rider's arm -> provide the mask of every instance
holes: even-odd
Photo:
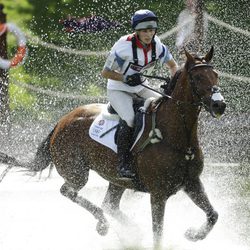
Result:
[[[118,56],[117,51],[118,49],[116,45],[112,48],[112,49],[107,58],[101,74],[104,78],[114,80],[123,82],[124,80],[124,76],[121,72],[120,74],[119,71],[122,65],[121,64],[119,65],[117,58]],[[119,59],[121,60],[120,56]]]
[[[166,66],[169,68],[171,76],[174,76],[178,68],[178,65],[174,59],[172,59],[166,62]]]
[[[160,62],[162,65],[166,65],[170,72],[171,76],[174,76],[178,68],[178,64],[177,63],[174,59],[167,46],[161,43],[158,37],[156,37],[156,41],[158,41],[159,46],[158,48],[160,52],[159,53],[160,57],[159,55]]]
[[[113,79],[111,80],[122,81],[123,83],[124,79],[124,75],[116,72],[110,69],[106,68],[104,68],[101,73],[102,76],[107,79]]]

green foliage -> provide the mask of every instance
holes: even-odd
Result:
[[[25,27],[30,21],[32,17],[33,13],[33,9],[32,5],[27,1],[29,0],[0,0],[0,3],[4,5],[4,13],[7,14],[7,22],[14,22],[19,26],[25,28],[23,29],[28,29],[28,27],[29,26]]]
[[[32,107],[36,101],[36,99],[35,97],[30,95],[27,90],[14,84],[11,84],[9,88],[10,93],[12,97],[10,105],[11,109],[24,109]]]

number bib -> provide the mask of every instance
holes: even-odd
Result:
[[[150,75],[155,67],[157,62],[158,61],[153,61],[144,66],[137,65],[133,63],[129,63],[128,67],[127,68],[124,73],[124,75],[132,75],[136,73],[141,73],[146,75]],[[144,78],[143,81],[145,80]]]

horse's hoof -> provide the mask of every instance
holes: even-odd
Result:
[[[195,228],[191,228],[187,230],[185,234],[185,237],[189,240],[195,242],[199,240],[203,240],[206,236],[207,235],[203,232],[204,233],[197,231],[199,230],[193,229]]]
[[[109,227],[109,225],[107,221],[106,220],[104,221],[99,220],[96,226],[96,229],[99,234],[99,235],[104,236],[108,233]]]

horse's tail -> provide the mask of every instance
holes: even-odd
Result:
[[[31,163],[29,163],[29,167],[28,165],[29,170],[36,172],[42,171],[43,170],[49,166],[52,161],[52,159],[50,149],[50,141],[55,129],[55,127],[49,134],[40,144],[37,149],[37,151],[35,155],[35,157]]]
[[[22,167],[25,168],[30,171],[38,172],[43,170],[47,167],[49,166],[52,161],[52,159],[50,151],[50,141],[52,136],[54,132],[55,127],[49,134],[40,144],[37,149],[37,151],[35,155],[35,157],[31,162],[23,163],[17,160],[16,158],[0,152],[0,162],[4,164]]]
[[[4,153],[0,152],[0,162],[4,164],[18,166],[25,167],[25,164],[24,164],[20,162],[14,157],[8,155]]]

